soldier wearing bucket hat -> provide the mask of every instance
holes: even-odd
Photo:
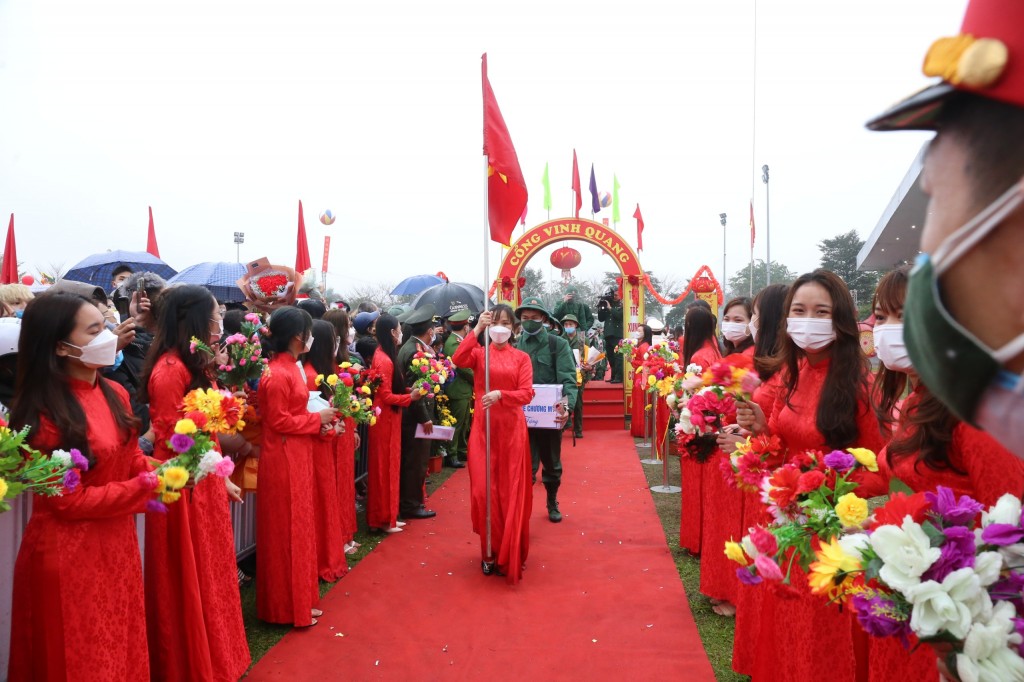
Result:
[[[867,123],[871,130],[934,130],[937,134],[928,146],[921,174],[922,189],[930,197],[920,246],[922,252],[910,277],[904,312],[904,340],[915,370],[926,387],[961,419],[986,430],[1016,455],[1024,457],[1024,280],[1024,3],[1017,0],[970,0],[959,35],[937,39],[925,57],[923,72],[941,79]],[[988,305],[977,305],[980,291],[988,298]]]
[[[577,287],[571,285],[566,289],[566,293],[562,301],[557,304],[553,311],[553,317],[559,320],[563,320],[565,316],[570,314],[576,317],[584,333],[592,326],[594,319],[593,314],[586,302],[578,298],[579,294]]]
[[[591,376],[593,371],[587,363],[586,353],[588,348],[584,334],[580,327],[580,323],[576,316],[571,314],[567,314],[562,317],[561,322],[564,330],[563,337],[569,344],[570,348],[579,358],[577,373],[577,381],[578,389],[577,398],[572,410],[573,416],[573,429],[575,438],[583,438],[583,394],[585,385]]]
[[[426,475],[432,440],[415,437],[416,427],[421,425],[425,434],[432,434],[435,412],[435,401],[432,395],[427,395],[404,410],[402,419],[400,480],[399,487],[399,514],[404,520],[432,518],[437,513],[424,507],[423,488]],[[409,311],[402,322],[411,331],[397,354],[396,371],[400,368],[403,372],[407,388],[411,388],[417,379],[410,371],[413,357],[418,351],[433,357],[434,327],[435,309],[429,304],[422,308]]]
[[[455,377],[445,388],[445,393],[448,397],[448,408],[455,420],[455,434],[451,442],[447,465],[454,468],[464,468],[471,422],[470,410],[474,392],[474,374],[472,369],[457,367]],[[471,317],[471,312],[467,309],[453,314],[448,319],[451,332],[445,342],[442,352],[451,359],[468,332],[467,325]]]
[[[557,408],[556,422],[563,425],[569,418],[569,406],[576,403],[577,391],[575,361],[566,340],[547,332],[543,322],[550,322],[552,317],[539,298],[532,297],[525,299],[515,313],[521,322],[522,331],[515,347],[531,356],[534,384],[562,384],[562,399]],[[562,472],[561,456],[562,429],[544,429],[528,428],[534,479],[541,463],[545,466],[541,477],[547,493],[547,507],[550,521],[557,523],[563,519],[556,500]]]

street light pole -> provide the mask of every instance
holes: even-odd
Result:
[[[234,232],[234,242],[236,245],[236,262],[240,263],[240,245],[244,243],[244,232]]]
[[[723,268],[722,272],[723,292],[727,282],[726,257],[726,235],[727,213],[720,213],[720,223],[723,228]]]
[[[769,185],[769,166],[766,164],[762,166],[762,180],[766,187],[766,255],[767,259],[766,266],[766,281],[767,285],[771,285],[770,264],[771,266],[770,251],[770,208]]]

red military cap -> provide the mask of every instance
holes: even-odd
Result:
[[[968,92],[1024,108],[1024,0],[970,0],[959,35],[939,39],[933,43],[926,56],[922,69],[926,76],[938,76],[941,80],[904,100],[866,124],[869,129],[878,131],[897,130],[934,130],[936,116],[945,101],[958,92]]]

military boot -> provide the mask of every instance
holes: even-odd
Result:
[[[557,488],[553,488],[547,487],[547,507],[549,519],[552,523],[558,523],[563,519],[559,509],[557,498]]]

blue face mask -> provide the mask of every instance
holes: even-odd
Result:
[[[23,318],[24,311],[19,309],[14,311],[14,317],[19,319]]]
[[[569,325],[565,325],[564,328],[565,333],[570,335],[575,333],[577,329],[575,326]]]

